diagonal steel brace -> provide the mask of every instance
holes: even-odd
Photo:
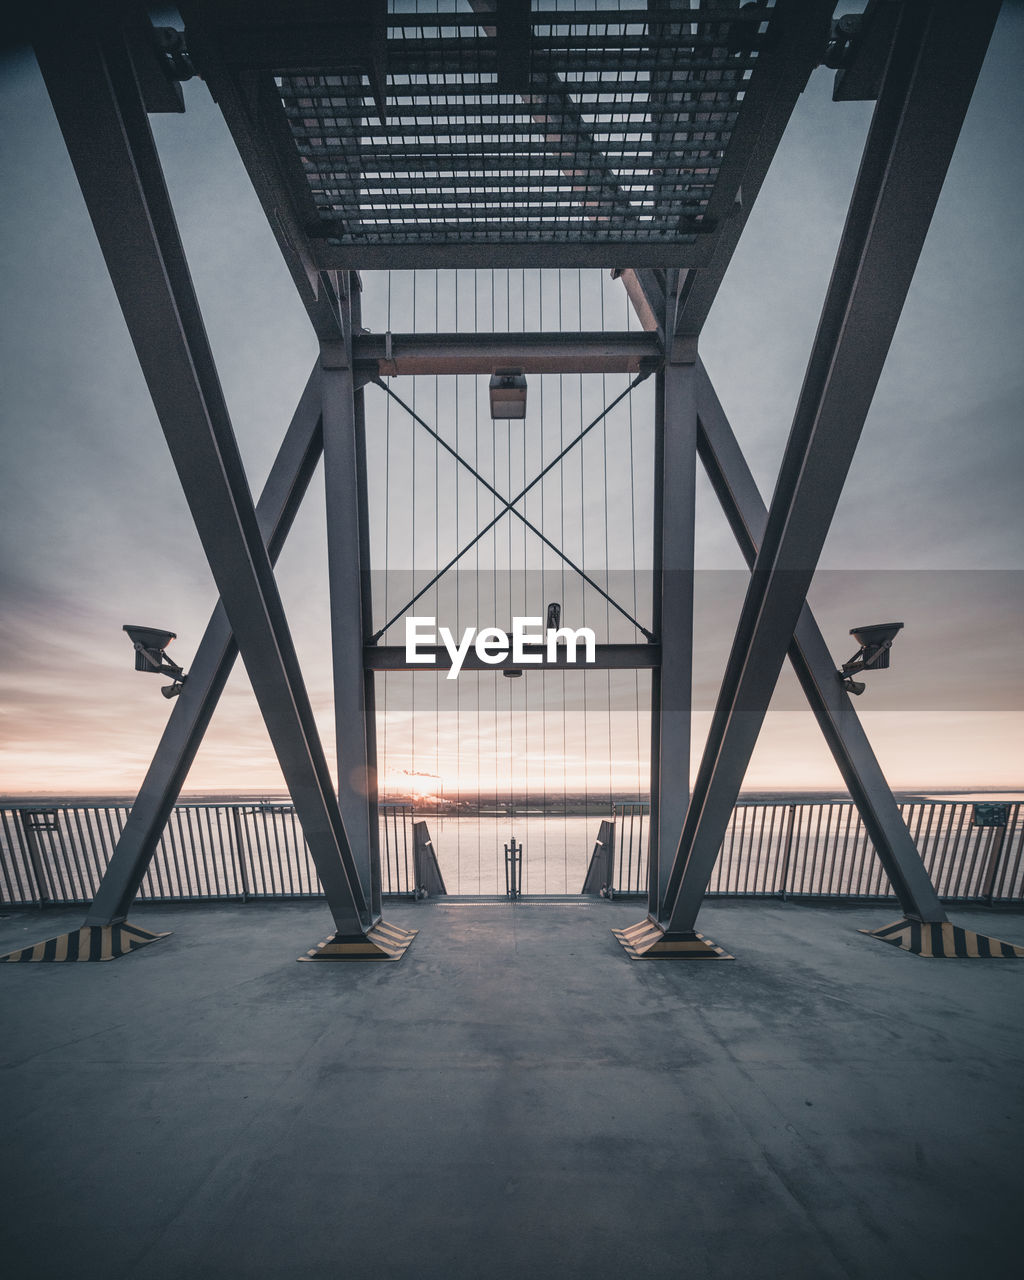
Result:
[[[132,64],[116,15],[101,6],[82,6],[57,23],[37,23],[35,50],[124,316],[192,516],[239,647],[340,936],[359,937],[372,925],[264,541],[262,537]]]
[[[212,717],[239,650],[222,602],[217,603],[195,655],[181,693],[177,699],[84,923],[91,926],[108,926],[124,920],[138,891]],[[318,360],[305,387],[257,505],[256,514],[271,563],[276,563],[322,453],[320,369]]]
[[[905,823],[848,693],[837,678],[835,664],[810,608],[805,601],[787,655],[905,914],[928,922],[944,922],[946,916],[911,835]],[[753,568],[767,521],[767,509],[702,362],[697,362],[698,454],[749,568]]]
[[[904,303],[998,11],[993,0],[980,1],[967,18],[956,0],[903,5],[774,496],[734,639],[676,857],[668,879],[660,922],[667,936],[692,932],[744,775],[801,612]]]

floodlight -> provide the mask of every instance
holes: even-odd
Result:
[[[498,370],[491,376],[489,384],[490,410],[492,419],[499,420],[524,419],[526,412],[527,384],[523,370],[513,369],[511,370]]]
[[[561,607],[559,602],[551,602],[547,608],[547,630],[556,630],[560,627]]]
[[[855,627],[850,632],[860,646],[859,650],[844,664],[837,674],[847,692],[858,695],[864,692],[865,685],[852,679],[852,674],[859,671],[888,669],[890,662],[890,648],[903,623],[896,622]]]
[[[173,676],[182,682],[185,676],[182,668],[167,658],[165,651],[168,644],[176,637],[176,633],[165,630],[129,624],[125,624],[123,628],[133,645],[135,652],[135,670]],[[174,692],[163,689],[165,697],[172,697],[181,691],[180,685],[170,687]]]
[[[900,622],[854,628],[850,633],[862,647],[864,658],[862,666],[871,666],[877,669],[887,668],[889,664],[889,649],[897,634],[904,624]]]

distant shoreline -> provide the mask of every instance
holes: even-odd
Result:
[[[381,796],[381,803],[410,805],[418,812],[454,818],[509,814],[513,808],[521,813],[544,814],[551,816],[605,816],[614,803],[648,803],[647,795],[574,792],[570,794],[499,796],[484,794],[470,798],[455,796],[441,799],[398,794]],[[77,794],[49,792],[25,792],[0,797],[0,808],[13,809],[25,807],[128,807],[134,803],[135,796],[123,794]],[[1024,802],[1024,788],[988,787],[936,788],[894,789],[895,800],[902,803],[926,801],[969,801],[978,798]],[[740,793],[739,804],[783,804],[850,803],[849,793],[837,790],[752,791]],[[187,805],[234,805],[290,804],[287,793],[267,791],[184,792],[177,803]]]

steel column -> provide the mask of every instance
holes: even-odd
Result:
[[[362,935],[372,920],[360,884],[243,469],[143,105],[122,34],[102,8],[64,11],[60,22],[39,23],[35,49],[119,301],[201,541],[235,635],[340,935]]]
[[[364,705],[364,723],[366,743],[367,791],[370,824],[371,914],[377,916],[381,913],[383,892],[379,821],[379,793],[375,675],[372,670],[364,669],[362,674]],[[371,556],[369,527],[365,400],[363,391],[360,387],[354,394],[357,485],[359,497],[359,540],[361,575],[361,607],[364,630],[373,618]],[[361,288],[357,272],[351,274],[353,305],[352,316],[358,322],[359,316],[357,286]]]
[[[743,110],[723,158],[722,169],[705,217],[721,219],[711,256],[703,269],[681,271],[666,322],[666,349],[671,351],[675,341],[701,332],[754,203],[811,72],[819,64],[826,45],[834,0],[794,0],[775,5],[772,38],[758,54],[758,70],[746,91]]]
[[[358,457],[356,408],[350,344],[330,344],[321,350],[326,511],[339,804],[366,899],[380,898],[380,872],[374,867],[372,831],[376,825],[376,806],[369,803],[369,791],[372,763],[368,753],[369,732],[363,652],[364,641],[362,513],[365,502]]]
[[[222,602],[218,603],[202,638],[145,777],[85,919],[86,926],[107,926],[125,920],[211,719],[239,650]],[[315,367],[308,381],[257,505],[256,514],[271,562],[275,563],[305,494],[321,453],[319,368]]]
[[[998,11],[998,3],[979,3],[968,13],[954,0],[905,4],[866,145],[837,259],[762,542],[734,640],[679,849],[670,874],[660,922],[667,935],[692,931],[738,792],[792,637],[904,302]]]
[[[847,691],[836,677],[836,666],[809,607],[805,602],[787,655],[905,914],[924,921],[941,922],[947,918]],[[767,510],[703,364],[698,363],[696,374],[697,413],[699,422],[698,453],[749,568],[753,568],[767,521]]]
[[[658,381],[662,404],[658,425],[661,436],[656,479],[660,492],[656,505],[655,600],[655,631],[661,643],[661,663],[652,681],[652,744],[650,848],[648,892],[650,913],[657,914],[663,903],[663,892],[681,835],[689,797],[692,660],[697,420],[694,365],[669,363]]]

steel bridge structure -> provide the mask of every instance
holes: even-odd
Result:
[[[619,936],[630,958],[714,958],[723,952],[696,932],[698,914],[779,674],[788,657],[902,908],[905,940],[928,932],[932,955],[964,933],[949,922],[806,599],[913,276],[997,15],[996,0],[869,0],[863,14],[835,19],[833,0],[619,0],[440,0],[434,5],[316,0],[180,4],[183,30],[153,28],[145,7],[129,3],[41,5],[32,32],[36,56],[220,598],[82,930],[112,931],[114,954],[140,944],[125,922],[237,655],[241,654],[336,926],[315,959],[400,959],[413,937],[383,921],[377,813],[375,677],[408,666],[403,651],[373,629],[365,404],[399,375],[622,374],[654,384],[653,621],[632,643],[598,644],[595,668],[651,672],[650,853],[647,918]],[[834,98],[876,103],[774,493],[764,502],[700,356],[700,333],[809,74],[823,63],[835,70]],[[147,116],[184,110],[180,81],[199,74],[221,110],[319,342],[319,354],[259,500],[251,496]],[[620,331],[369,333],[361,327],[361,272],[479,267],[596,269],[615,275],[641,325]],[[751,573],[693,790],[690,786],[695,492],[698,462],[705,470]],[[338,785],[331,778],[273,570],[319,460],[325,467]],[[529,525],[519,500],[478,475],[507,515]]]

